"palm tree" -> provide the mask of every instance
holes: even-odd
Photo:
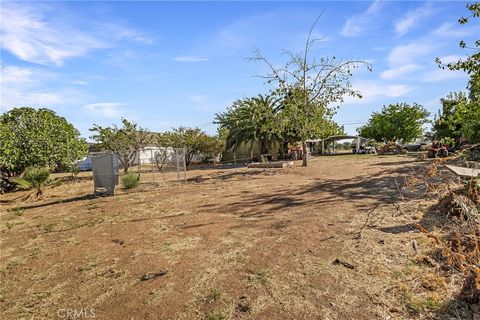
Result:
[[[42,195],[44,187],[51,184],[49,178],[50,172],[49,168],[37,167],[30,167],[25,170],[22,178],[14,180],[21,189],[25,189],[27,190],[32,188],[36,190],[36,198]]]
[[[269,153],[269,149],[272,147],[273,143],[280,140],[280,128],[278,122],[278,100],[271,96],[257,95],[259,96],[235,101],[232,106],[228,108],[226,112],[217,114],[215,122],[222,128],[228,129],[227,141],[227,149],[236,151],[241,144],[250,144],[252,147],[252,157],[253,155],[253,148],[258,142],[262,154]]]

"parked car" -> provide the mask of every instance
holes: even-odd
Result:
[[[369,146],[361,145],[357,151],[356,146],[352,146],[352,152],[355,154],[376,154],[376,148],[372,146]]]
[[[90,157],[85,157],[85,158],[76,162],[76,164],[78,167],[80,171],[92,171],[92,162]]]
[[[420,151],[424,151],[428,150],[428,147],[429,143],[425,142],[420,142],[416,143],[413,143],[407,144],[404,146],[407,150],[411,152]]]

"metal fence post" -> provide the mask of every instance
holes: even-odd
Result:
[[[178,148],[175,148],[176,159],[177,169],[177,181],[180,181],[180,177],[179,172],[180,168],[179,167],[179,159]]]
[[[183,151],[183,161],[184,175],[185,183],[187,183],[187,178],[186,161],[186,149],[184,146]]]

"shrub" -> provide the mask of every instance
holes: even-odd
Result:
[[[17,188],[17,183],[14,183],[16,182],[12,180],[7,177],[0,176],[0,194],[13,191]]]
[[[42,195],[44,187],[50,184],[50,180],[49,178],[50,172],[49,168],[43,167],[30,167],[25,170],[22,178],[14,180],[17,184],[19,189],[29,190],[30,189],[36,189],[36,195],[37,197]]]
[[[74,163],[75,164],[70,164],[67,169],[68,169],[68,171],[72,176],[75,182],[78,175],[80,172],[80,166],[78,164]]]
[[[129,190],[127,189],[132,189],[137,187],[139,183],[139,175],[133,172],[128,172],[121,176],[121,183],[124,189]]]

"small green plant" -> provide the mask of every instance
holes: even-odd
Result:
[[[22,216],[24,212],[24,209],[22,208],[16,208],[12,209],[13,214],[16,216]]]
[[[78,175],[80,172],[80,168],[78,164],[72,164],[68,166],[68,171],[72,176],[75,182]]]
[[[139,175],[133,172],[128,172],[121,176],[121,183],[124,189],[127,190],[132,189],[137,187],[139,183]]]
[[[49,178],[50,172],[49,168],[43,167],[30,167],[25,170],[22,178],[14,180],[18,184],[18,188],[26,190],[35,189],[37,198],[43,194],[43,190],[47,185],[51,184],[51,180]]]
[[[89,271],[97,267],[98,266],[97,262],[92,261],[78,267],[77,270],[78,271],[82,272],[83,271]]]
[[[52,232],[56,225],[57,224],[47,224],[49,225],[46,225],[42,228],[47,232]]]
[[[216,311],[218,312],[214,312],[207,315],[205,319],[208,320],[223,320],[227,319],[227,316],[221,311]]]
[[[218,301],[220,298],[222,293],[218,288],[214,288],[208,293],[207,297],[207,301],[208,303],[212,303]]]
[[[271,276],[268,270],[262,270],[258,272],[257,271],[256,277],[259,282],[263,285],[265,285],[269,283]]]

